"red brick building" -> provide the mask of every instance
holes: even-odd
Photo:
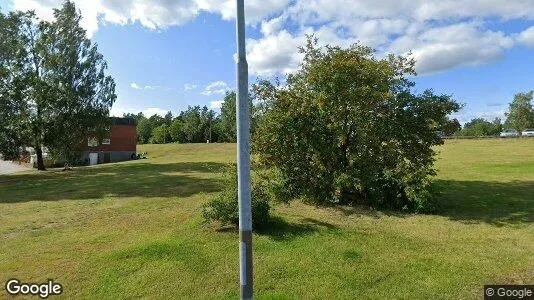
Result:
[[[88,140],[84,150],[84,158],[90,165],[105,163],[116,162],[128,160],[135,158],[136,154],[137,137],[136,134],[136,123],[134,119],[126,118],[111,118],[111,125],[108,136],[102,139],[92,138],[88,138]]]

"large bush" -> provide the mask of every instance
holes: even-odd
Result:
[[[503,126],[500,119],[496,118],[492,123],[482,118],[475,118],[465,124],[463,129],[460,130],[457,134],[457,136],[477,137],[486,136],[498,136],[501,132],[503,130]]]
[[[347,49],[335,47],[318,48],[317,41],[310,38],[306,46],[300,50],[304,55],[304,60],[296,73],[287,77],[286,84],[282,86],[263,81],[253,88],[255,96],[264,109],[253,146],[261,162],[278,169],[288,192],[296,196],[302,196],[315,203],[365,204],[419,210],[429,209],[429,177],[434,174],[434,146],[443,142],[434,132],[443,127],[448,114],[459,110],[460,105],[446,95],[436,95],[429,90],[417,95],[411,91],[415,84],[407,77],[415,75],[413,59],[392,55],[379,59],[373,56],[373,50],[357,44]]]
[[[239,223],[238,202],[238,194],[237,171],[236,165],[230,165],[224,173],[224,188],[222,192],[204,206],[202,214],[206,222],[217,221],[224,225],[233,225],[237,227]],[[252,217],[253,228],[262,227],[269,223],[270,217],[270,206],[269,202],[270,194],[265,183],[255,176],[252,181],[251,191]]]

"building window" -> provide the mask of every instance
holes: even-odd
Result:
[[[102,142],[103,145],[110,145],[111,143],[110,139],[103,139]]]
[[[98,145],[98,140],[95,138],[88,138],[88,146],[91,147],[97,147]]]

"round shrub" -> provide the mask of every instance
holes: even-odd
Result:
[[[284,85],[274,84],[268,81],[261,81],[253,87],[254,98],[264,106],[253,140],[253,149],[260,162],[279,171],[283,189],[292,195],[319,204],[363,204],[376,207],[422,211],[432,208],[431,195],[428,182],[435,173],[434,165],[435,155],[434,147],[444,142],[435,132],[447,125],[448,115],[459,110],[462,106],[448,95],[437,95],[431,89],[417,95],[413,88],[416,84],[409,79],[415,74],[415,61],[406,57],[392,55],[381,58],[376,57],[373,50],[358,44],[345,48],[329,46],[319,47],[317,41],[311,37],[301,51],[304,57],[299,69],[287,77]]]
[[[232,225],[237,227],[239,223],[238,198],[237,169],[235,165],[230,165],[224,173],[224,188],[222,192],[204,206],[202,213],[204,220],[207,222],[217,221],[224,225]],[[270,195],[265,185],[260,182],[259,177],[253,177],[251,188],[251,196],[252,222],[254,228],[265,226],[270,221]]]

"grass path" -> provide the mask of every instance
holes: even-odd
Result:
[[[254,235],[255,290],[257,299],[363,299],[367,298],[440,299],[481,298],[482,285],[490,283],[534,283],[534,140],[449,141],[439,149],[438,169],[439,211],[434,215],[414,215],[375,211],[358,208],[318,208],[298,202],[276,206],[276,221],[270,231]],[[202,204],[220,189],[220,172],[225,163],[235,160],[235,145],[148,145],[139,147],[139,151],[148,151],[150,159],[124,163],[82,168],[69,172],[26,173],[0,176],[0,282],[14,277],[29,282],[40,282],[52,278],[64,286],[64,298],[120,299],[127,298],[202,298],[207,299],[238,298],[238,234],[233,231],[222,231],[213,226],[203,226],[199,213]],[[3,290],[0,298],[7,297]]]

